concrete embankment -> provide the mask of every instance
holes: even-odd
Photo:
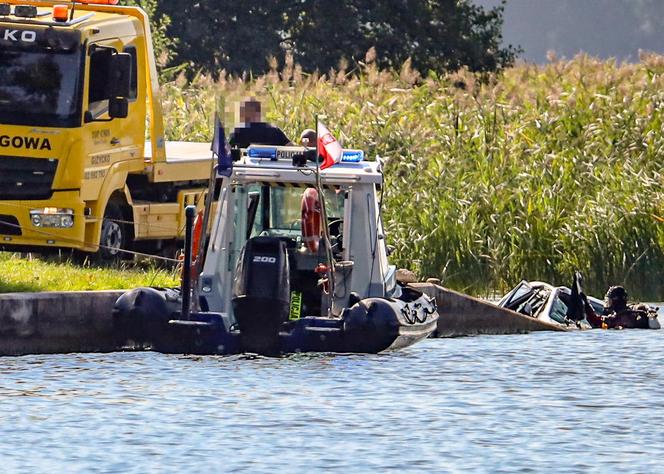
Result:
[[[53,292],[0,294],[0,355],[12,355],[79,352],[106,352],[116,349],[113,339],[112,310],[115,301],[124,291],[83,291],[79,292]]]
[[[431,283],[412,283],[411,286],[436,298],[439,315],[438,326],[435,337],[450,337],[486,334],[513,334],[537,331],[564,331],[565,329],[494,305],[485,301],[465,295]]]
[[[116,350],[113,334],[112,312],[113,304],[124,291],[83,291],[79,292],[56,292],[0,294],[0,355],[14,355],[83,352],[106,352]],[[558,327],[538,321],[511,311],[502,309],[481,300],[428,283],[416,283],[411,285],[436,297],[440,316],[437,337],[448,337],[485,334],[508,334],[547,330],[563,330]]]

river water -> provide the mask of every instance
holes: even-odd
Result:
[[[661,362],[664,330],[594,331],[428,340],[398,353],[379,355],[298,355],[279,359],[244,356],[222,357],[194,357],[141,353],[79,354],[0,358],[0,470],[4,472],[381,472],[385,470],[453,472],[662,472],[664,445],[664,366]]]

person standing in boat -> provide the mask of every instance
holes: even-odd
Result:
[[[316,148],[317,135],[315,130],[311,129],[304,129],[300,136],[300,144],[305,147],[310,148]]]
[[[229,140],[229,145],[234,148],[247,148],[250,144],[265,145],[285,146],[291,144],[290,140],[282,130],[275,126],[263,121],[262,116],[262,105],[257,99],[252,98],[244,101],[240,104],[240,123],[234,130]]]
[[[614,329],[639,328],[649,329],[649,319],[647,307],[643,305],[628,305],[628,294],[624,287],[620,286],[611,286],[605,296],[604,315],[597,315],[585,297],[586,318],[590,325],[595,328]]]

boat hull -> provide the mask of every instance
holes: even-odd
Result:
[[[344,310],[339,318],[309,316],[281,324],[276,342],[266,345],[247,339],[251,336],[241,332],[235,322],[229,320],[223,313],[207,312],[192,312],[187,320],[181,319],[179,309],[179,291],[150,288],[139,288],[125,293],[115,304],[113,315],[117,343],[123,347],[137,349],[150,349],[165,353],[210,354],[235,354],[245,352],[255,352],[267,355],[307,352],[374,353],[405,348],[429,336],[436,328],[438,316],[434,303],[424,295],[410,297],[410,301],[388,298],[366,298]]]

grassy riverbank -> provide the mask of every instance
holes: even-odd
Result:
[[[145,266],[139,264],[128,267],[108,268],[102,268],[86,265],[82,266],[66,262],[36,258],[25,258],[16,254],[0,253],[0,292],[51,291],[90,290],[121,289],[143,286],[176,286],[180,283],[175,271]]]
[[[477,293],[509,287],[522,278],[568,283],[575,268],[584,272],[588,289],[599,295],[610,284],[625,283],[636,297],[664,299],[664,195],[661,171],[664,160],[664,56],[644,55],[639,64],[621,64],[580,56],[569,61],[554,61],[545,66],[520,65],[482,83],[468,73],[423,78],[406,66],[400,72],[379,71],[370,64],[359,75],[339,71],[322,77],[304,75],[295,66],[251,80],[200,77],[188,84],[181,78],[164,88],[170,139],[209,140],[215,100],[251,94],[264,98],[270,109],[268,118],[296,138],[304,127],[311,127],[315,112],[327,114],[326,122],[348,146],[359,147],[386,160],[384,214],[389,242],[397,247],[396,264],[412,268],[422,276],[438,276],[450,287]]]
[[[523,278],[568,283],[575,268],[584,271],[588,292],[600,296],[609,284],[624,283],[635,297],[660,301],[664,299],[664,198],[662,168],[664,161],[664,56],[649,55],[636,64],[619,64],[581,56],[569,61],[554,61],[545,66],[520,65],[482,82],[468,73],[423,78],[406,65],[399,71],[379,71],[369,63],[361,72],[336,71],[323,76],[306,76],[291,64],[281,71],[248,80],[199,76],[188,84],[182,77],[165,85],[163,92],[168,139],[210,141],[214,110],[219,101],[253,94],[264,99],[269,108],[268,118],[294,137],[313,123],[314,113],[326,113],[326,124],[350,147],[360,147],[385,160],[384,216],[388,241],[398,249],[391,259],[398,265],[414,269],[421,277],[436,276],[447,286],[473,293],[500,292]],[[178,280],[172,273],[141,266],[122,269],[83,268],[0,254],[0,291],[22,291],[123,288],[147,285],[175,286]]]

